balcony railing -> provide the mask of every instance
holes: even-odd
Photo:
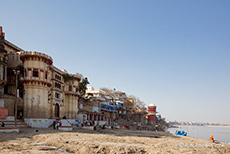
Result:
[[[78,95],[80,96],[80,93],[79,92],[69,91],[64,91],[66,95],[67,94]]]
[[[112,112],[116,112],[114,106],[102,103],[101,104],[101,110]]]
[[[49,83],[51,84],[52,83],[50,78],[48,78],[44,80],[38,77],[22,77],[21,80],[24,81],[39,81]]]

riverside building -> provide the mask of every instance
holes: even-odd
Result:
[[[0,107],[4,107],[8,109],[8,116],[14,118],[15,114],[16,113],[18,118],[23,118],[27,125],[34,127],[44,127],[46,128],[50,126],[54,120],[59,119],[65,116],[69,119],[77,119],[78,113],[78,99],[80,95],[78,91],[78,84],[81,79],[82,75],[78,73],[76,74],[71,74],[64,70],[59,69],[53,65],[53,58],[43,53],[31,51],[25,51],[7,40],[4,39],[5,35],[0,26]],[[17,104],[17,113],[15,110],[15,104]]]

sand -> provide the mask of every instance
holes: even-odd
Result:
[[[221,143],[217,144],[205,140],[197,139],[190,137],[183,137],[172,135],[168,133],[162,132],[141,131],[119,130],[113,130],[103,129],[95,131],[79,129],[75,128],[73,132],[63,132],[58,130],[54,130],[50,128],[46,129],[22,128],[20,133],[0,133],[0,154],[16,153],[21,153],[25,154],[30,153],[68,153],[87,154],[100,153],[104,154],[139,153],[143,154],[168,153],[230,153],[230,144]]]

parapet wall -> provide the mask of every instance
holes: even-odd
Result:
[[[26,58],[33,57],[38,57],[40,61],[41,60],[45,60],[42,62],[49,63],[47,64],[52,65],[53,61],[53,59],[49,56],[43,53],[32,51],[23,51],[20,53],[20,57],[23,62]],[[33,61],[33,58],[32,59]]]
[[[31,127],[42,128],[47,128],[52,125],[53,121],[57,120],[55,119],[44,119],[40,118],[42,119],[34,118],[25,118],[24,120],[27,125]]]

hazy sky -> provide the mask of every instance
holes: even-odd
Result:
[[[53,58],[55,67],[66,69],[70,73],[78,72],[88,77],[91,86],[97,89],[102,87],[113,88],[125,92],[129,95],[135,95],[144,101],[146,105],[153,103],[157,105],[157,110],[168,120],[230,123],[230,0],[224,0],[172,0],[84,0],[80,1],[74,0],[63,1],[51,0],[24,1],[0,0],[0,24],[6,34],[6,39],[27,51],[36,51],[45,53]]]

